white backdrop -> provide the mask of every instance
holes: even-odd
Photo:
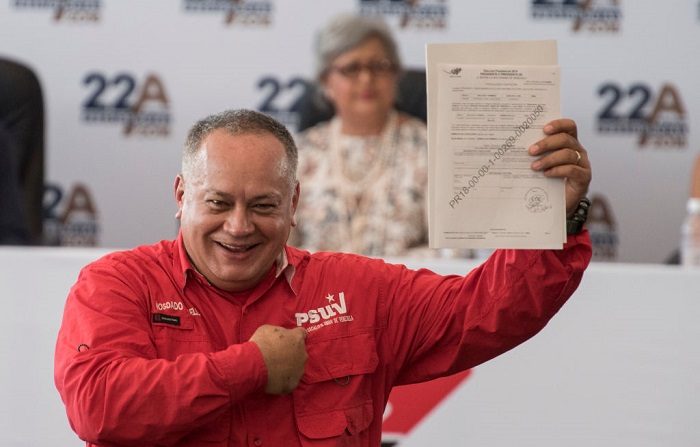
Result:
[[[480,1],[428,0],[417,2],[381,0],[151,0],[147,2],[132,0],[7,0],[0,2],[0,55],[25,63],[36,71],[44,89],[47,117],[47,210],[56,219],[49,221],[50,243],[129,247],[176,235],[172,184],[179,167],[179,152],[188,127],[198,118],[228,108],[254,108],[274,112],[293,126],[293,104],[304,88],[298,80],[313,73],[312,42],[315,31],[336,12],[379,12],[393,27],[407,67],[423,68],[425,43],[525,39],[557,39],[561,66],[563,114],[578,121],[581,140],[589,150],[595,171],[591,192],[596,206],[591,227],[596,243],[597,259],[630,262],[662,262],[677,247],[692,163],[700,143],[696,130],[700,127],[700,59],[700,1],[597,0],[583,10],[572,0],[514,0]],[[641,145],[642,131],[624,131],[629,125],[646,127],[650,141]],[[110,117],[133,121],[130,133],[125,121],[103,121]],[[143,125],[144,120],[155,120],[156,125]],[[656,138],[666,128],[669,137]],[[598,131],[601,123],[612,132]]]

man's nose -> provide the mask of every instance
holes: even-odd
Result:
[[[224,223],[224,230],[231,234],[236,236],[249,234],[254,231],[254,226],[250,218],[248,210],[242,206],[238,206],[231,210]]]

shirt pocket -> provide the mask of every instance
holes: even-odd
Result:
[[[169,360],[173,360],[182,354],[197,353],[203,352],[208,353],[214,351],[214,347],[210,337],[200,329],[196,328],[192,316],[188,315],[181,315],[177,317],[178,324],[173,324],[173,320],[169,319],[168,322],[160,322],[151,320],[151,326],[158,357]]]
[[[373,380],[378,363],[374,333],[362,333],[349,336],[323,340],[307,339],[307,352],[309,357],[300,383],[293,393],[295,416],[302,446],[341,446],[369,445],[370,427],[374,418]]]

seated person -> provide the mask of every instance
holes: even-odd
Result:
[[[292,236],[291,242],[312,251],[343,251],[375,256],[400,256],[427,244],[427,136],[425,122],[395,109],[397,87],[401,66],[396,44],[385,24],[374,19],[345,15],[334,19],[318,34],[316,43],[317,77],[323,94],[336,112],[332,119],[305,130],[297,138],[300,154],[299,177],[305,191],[297,212],[298,226]]]
[[[42,240],[43,157],[44,147],[43,97],[38,79],[28,67],[15,62],[0,58],[0,192],[0,245],[40,244]]]

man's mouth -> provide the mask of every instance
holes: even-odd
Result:
[[[259,245],[258,243],[252,244],[227,244],[219,241],[215,241],[218,245],[222,247],[228,251],[232,253],[245,253],[253,249]]]

